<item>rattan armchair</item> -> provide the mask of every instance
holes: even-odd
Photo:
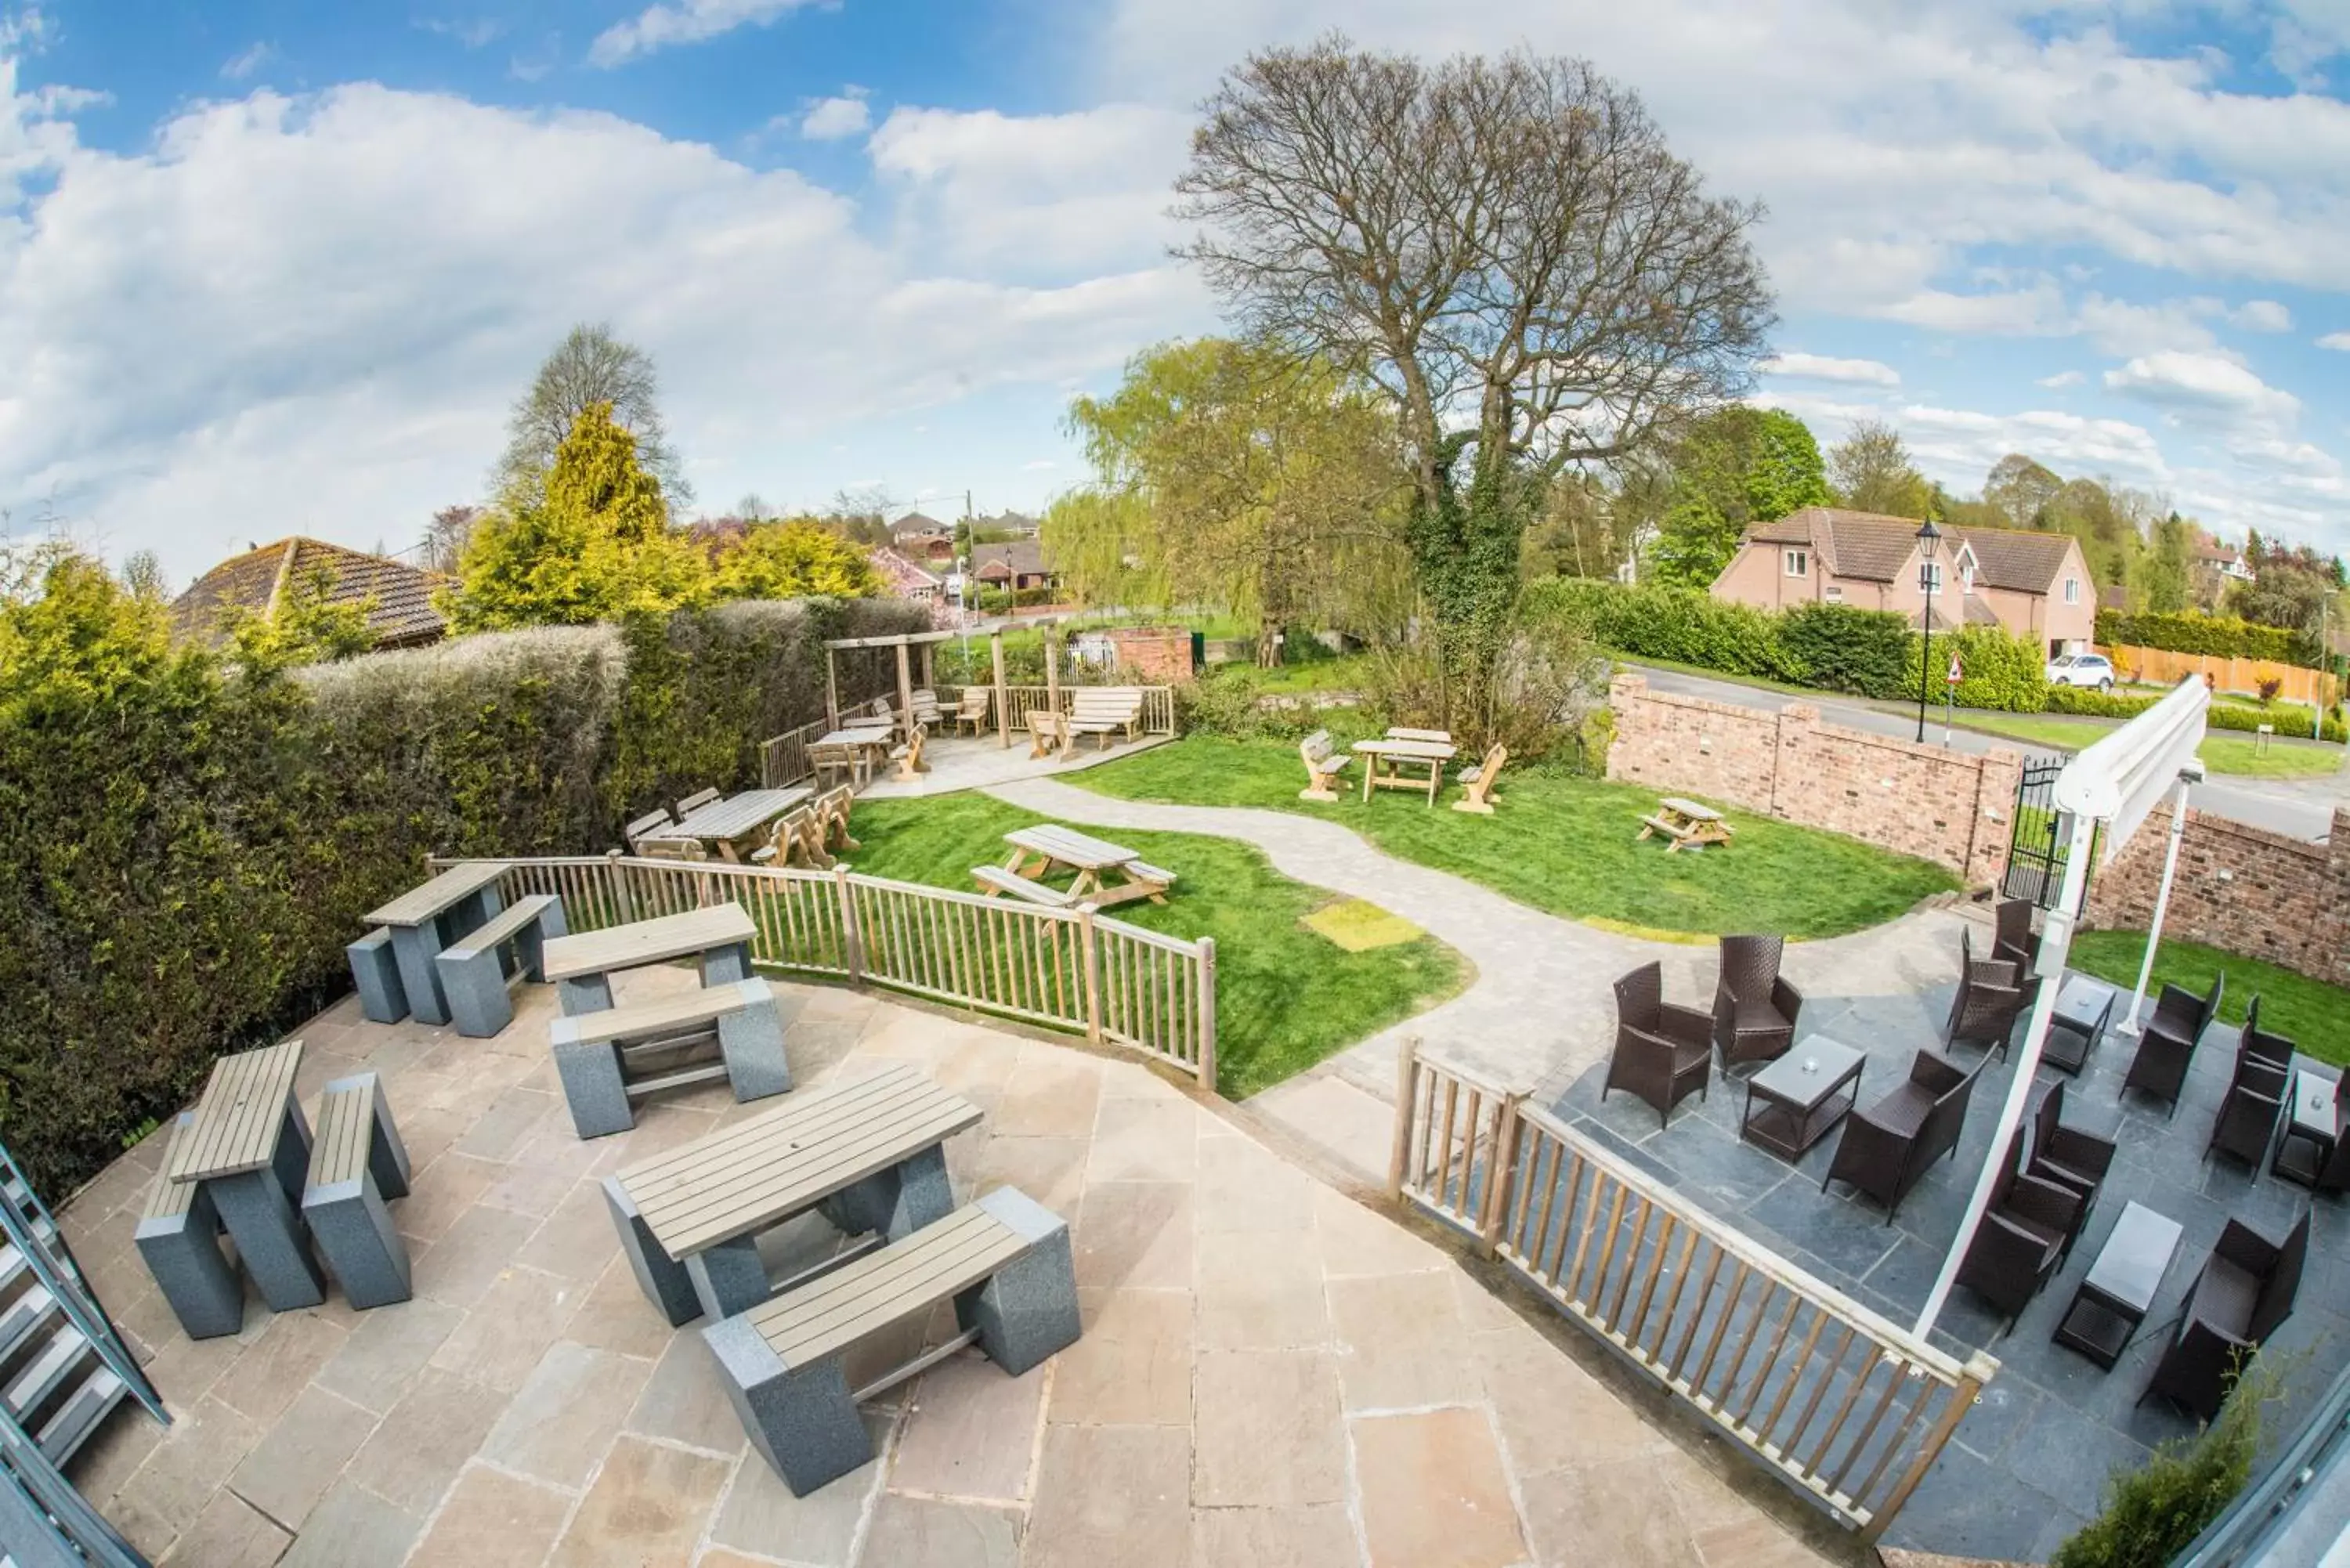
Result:
[[[1995,926],[1993,958],[2016,963],[2023,973],[2030,974],[2036,961],[2040,946],[2040,937],[2032,930],[2032,917],[2035,907],[2032,899],[2010,898],[2000,901],[1994,909]]]
[[[2241,1221],[2230,1219],[2189,1291],[2176,1331],[2138,1400],[2159,1394],[2204,1421],[2216,1417],[2237,1375],[2293,1310],[2307,1250],[2311,1217],[2307,1210],[2282,1242],[2272,1242]]]
[[[2225,988],[2225,972],[2216,975],[2210,993],[2200,998],[2182,988],[2167,984],[2162,988],[2154,1014],[2147,1025],[2124,1083],[2124,1089],[2134,1087],[2165,1100],[2174,1116],[2197,1043],[2218,1012]]]
[[[2082,1211],[2064,1249],[2068,1254],[2072,1240],[2076,1240],[2118,1152],[2116,1141],[2062,1121],[2066,1087],[2061,1080],[2046,1086],[2029,1123],[2032,1137],[2025,1170],[2031,1176],[2063,1188],[2079,1199]]]
[[[1955,1152],[1970,1094],[1981,1065],[1969,1072],[1931,1050],[1917,1052],[1908,1080],[1878,1100],[1848,1115],[1821,1190],[1835,1180],[1846,1181],[1885,1207],[1888,1224],[1902,1200],[1939,1157]]]
[[[2245,1023],[2239,1035],[2240,1057],[2248,1055],[2289,1074],[2296,1047],[2290,1038],[2262,1030],[2259,1024],[2259,1013],[2262,998],[2255,992],[2247,1007]]]
[[[1946,1049],[1964,1044],[1996,1051],[2002,1062],[2006,1057],[2015,1022],[2028,1011],[2036,998],[2040,978],[2027,973],[2014,961],[2002,959],[1979,961],[1973,953],[1970,933],[1961,930],[1962,964],[1958,986],[1945,1030]]]
[[[2214,1120],[2205,1153],[2224,1153],[2252,1167],[2256,1179],[2268,1158],[2282,1113],[2290,1076],[2289,1066],[2277,1064],[2256,1053],[2250,1029],[2240,1045],[2231,1080]]]
[[[1784,940],[1780,936],[1742,935],[1720,938],[1721,962],[1712,1017],[1713,1042],[1725,1074],[1739,1064],[1766,1063],[1784,1054],[1791,1046],[1804,997],[1779,971]]]
[[[1957,1275],[1957,1282],[1970,1289],[2002,1314],[2009,1326],[2062,1264],[2085,1218],[2088,1201],[2075,1191],[2020,1168],[2025,1162],[2028,1127],[2019,1126],[2002,1158],[1991,1199]]]
[[[1660,965],[1651,961],[1615,981],[1618,1029],[1601,1097],[1620,1087],[1633,1093],[1659,1112],[1660,1126],[1669,1125],[1672,1106],[1691,1092],[1706,1096],[1711,1072],[1711,1019],[1701,1011],[1663,1001]]]

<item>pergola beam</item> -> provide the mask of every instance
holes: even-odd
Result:
[[[940,643],[959,635],[952,631],[940,630],[928,632],[852,639],[828,639],[823,645],[828,650],[886,648],[899,648]]]

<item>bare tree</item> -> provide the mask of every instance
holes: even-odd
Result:
[[[482,511],[474,505],[459,504],[442,507],[432,514],[423,543],[424,566],[430,570],[451,574],[458,572],[464,549]]]
[[[171,597],[169,582],[157,552],[150,548],[140,548],[125,556],[117,576],[126,590],[143,602],[161,605]]]
[[[1197,261],[1245,327],[1322,354],[1377,383],[1396,404],[1415,483],[1412,548],[1452,662],[1489,675],[1516,583],[1521,534],[1548,484],[1569,462],[1614,460],[1641,449],[1659,428],[1744,391],[1773,317],[1770,289],[1747,238],[1760,208],[1708,195],[1699,172],[1673,154],[1636,96],[1581,61],[1515,51],[1496,58],[1460,57],[1432,66],[1408,57],[1359,52],[1333,36],[1308,47],[1257,53],[1227,76],[1195,131],[1177,214],[1204,226],[1181,254]],[[1465,487],[1451,472],[1473,445]]]
[[[509,500],[535,496],[560,446],[583,411],[598,401],[610,404],[613,420],[636,438],[638,465],[659,480],[664,497],[673,511],[690,503],[692,495],[659,409],[659,379],[652,360],[642,349],[616,338],[608,324],[577,325],[543,363],[529,389],[514,404],[509,421],[509,443],[491,480],[497,495]]]

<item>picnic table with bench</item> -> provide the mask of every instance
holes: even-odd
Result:
[[[1354,752],[1365,757],[1364,800],[1367,804],[1375,788],[1401,788],[1425,792],[1429,805],[1434,805],[1442,784],[1444,764],[1452,759],[1457,750],[1450,741],[1391,736],[1382,739],[1357,741],[1353,746]],[[1407,777],[1403,770],[1409,764],[1426,768],[1425,777]]]
[[[542,960],[544,977],[557,986],[562,1012],[568,1016],[613,1007],[611,975],[620,971],[697,956],[705,987],[751,979],[750,944],[757,933],[754,922],[737,903],[726,902],[681,913],[550,940],[545,945]]]
[[[630,1167],[604,1180],[608,1202],[639,1285],[674,1326],[704,1313],[718,1319],[766,1301],[775,1291],[755,1244],[758,1235],[813,1209],[847,1235],[871,1233],[860,1251],[905,1237],[954,1208],[941,1145],[981,1120],[980,1108],[906,1065],[896,1065],[847,1085],[797,1096],[790,1102]]]
[[[654,1095],[724,1078],[740,1102],[787,1092],[792,1086],[785,1040],[786,1020],[780,998],[765,980],[754,978],[654,998],[641,1002],[556,1019],[550,1025],[551,1046],[568,1109],[582,1140],[628,1130],[634,1126],[635,1104]]]
[[[1678,797],[1661,798],[1656,812],[1642,819],[1643,826],[1636,842],[1659,834],[1669,839],[1668,854],[1685,848],[1701,848],[1708,845],[1726,845],[1731,842],[1733,830],[1721,813],[1696,802]]]
[[[365,1016],[376,1022],[396,1023],[411,1012],[419,1022],[437,1025],[452,1021],[433,961],[441,951],[500,911],[496,884],[508,867],[503,861],[474,861],[449,868],[362,918],[375,930],[347,948]]]
[[[219,1058],[188,1125],[177,1130],[163,1167],[162,1180],[200,1189],[234,1241],[241,1263],[270,1306],[279,1312],[317,1305],[324,1301],[324,1282],[298,1215],[310,1156],[312,1136],[294,1090],[304,1044],[299,1039]]]
[[[894,742],[895,728],[885,721],[850,722],[808,743],[808,760],[821,781],[833,774],[846,771],[854,785],[868,782],[879,763],[886,760]]]
[[[509,985],[515,978],[535,982],[543,981],[542,959],[546,940],[567,933],[562,903],[555,895],[526,895],[437,954],[434,960],[435,975],[460,1035],[476,1038],[493,1038],[513,1021]]]
[[[691,839],[712,846],[725,860],[737,863],[746,858],[749,841],[760,837],[770,824],[806,800],[816,792],[807,785],[797,785],[787,788],[750,790],[707,803],[681,815],[674,824],[650,836],[660,839]]]
[[[1087,903],[1100,909],[1144,898],[1163,904],[1176,875],[1141,861],[1137,852],[1063,826],[1041,825],[1007,833],[1003,837],[1014,849],[1003,867],[974,867],[972,874],[986,897],[1007,893],[1025,900],[1055,907],[1074,907]],[[1067,889],[1055,888],[1042,879],[1063,869],[1076,873]]]

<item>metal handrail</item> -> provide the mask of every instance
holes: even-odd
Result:
[[[158,1391],[127,1347],[72,1255],[62,1230],[10,1152],[0,1142],[0,1226],[30,1263],[36,1277],[109,1368],[158,1420],[169,1425],[172,1419]],[[22,1190],[32,1215],[28,1217],[6,1190],[9,1186]],[[46,1224],[47,1240],[40,1233]]]
[[[151,1568],[151,1564],[78,1491],[5,1408],[0,1408],[0,1471],[34,1512],[49,1523],[58,1541],[76,1554],[102,1568]]]

